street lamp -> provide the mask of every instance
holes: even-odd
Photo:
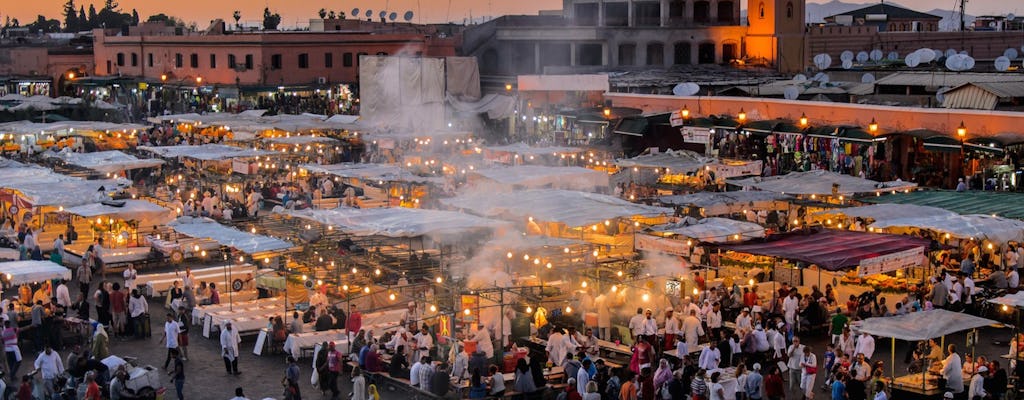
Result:
[[[962,120],[960,124],[956,129],[956,133],[958,137],[961,141],[962,142],[966,136],[967,132],[967,128]]]
[[[168,77],[168,75],[166,74],[161,74],[160,79],[163,82],[167,81]]]
[[[204,79],[200,76],[201,77],[196,77],[195,80],[197,84],[202,84],[203,80]]]
[[[603,109],[603,114],[606,118],[611,116],[611,109],[606,107],[606,108]]]
[[[802,114],[799,120],[799,123],[801,127],[806,127],[808,124],[808,119],[805,113],[802,113]]]
[[[683,119],[688,119],[689,117],[690,112],[686,106],[684,104],[684,107],[680,110],[680,114]]]
[[[513,87],[511,83],[506,83],[505,86],[505,90],[507,91],[511,91]]]
[[[76,75],[75,72],[71,71],[73,72],[68,72],[67,77],[70,81],[71,80],[75,79]]]
[[[746,114],[743,108],[742,107],[737,115],[738,120],[742,123],[743,122],[746,120]]]
[[[875,119],[873,117],[872,119],[868,126],[868,129],[870,133],[875,133],[878,129],[878,125]]]

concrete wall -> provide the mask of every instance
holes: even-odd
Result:
[[[720,114],[734,115],[743,107],[749,120],[783,118],[796,121],[805,113],[811,125],[850,124],[866,127],[873,117],[878,123],[880,133],[924,128],[947,133],[955,137],[955,130],[962,121],[968,129],[967,137],[984,137],[1007,132],[1024,132],[1024,113],[999,111],[928,109],[852,104],[722,96],[708,97],[691,97],[614,93],[606,93],[605,97],[616,107],[637,107],[645,112],[657,112],[676,111],[686,106],[693,117]]]

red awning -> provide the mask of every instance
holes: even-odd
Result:
[[[923,246],[927,248],[930,244],[929,240],[909,236],[889,235],[849,231],[826,230],[810,231],[800,231],[771,236],[763,241],[748,242],[743,244],[723,245],[717,248],[731,251],[782,258],[815,264],[824,269],[832,271],[858,266],[862,260],[888,254],[912,249]]]

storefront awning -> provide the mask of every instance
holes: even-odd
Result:
[[[648,127],[648,123],[646,117],[628,117],[622,119],[616,126],[613,131],[615,133],[634,136],[643,136]]]
[[[909,236],[887,235],[849,231],[827,230],[810,231],[800,231],[769,237],[766,241],[741,244],[720,245],[720,249],[738,252],[795,260],[817,265],[826,270],[835,271],[858,266],[862,260],[907,250],[928,246],[930,242],[924,239]]]

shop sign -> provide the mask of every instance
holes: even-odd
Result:
[[[924,246],[911,249],[870,258],[862,260],[859,265],[858,272],[858,276],[862,277],[872,275],[894,271],[923,265],[925,259]]]
[[[679,129],[686,143],[692,143],[707,144],[709,143],[711,134],[709,129],[705,127],[685,126]]]
[[[762,169],[762,160],[756,160],[739,163],[734,163],[716,164],[711,166],[715,173],[716,178],[721,178],[725,179],[746,176],[757,176],[761,175]]]
[[[636,241],[635,246],[637,250],[653,251],[659,253],[683,256],[688,256],[691,250],[685,241],[659,237],[648,235],[636,235]]]

